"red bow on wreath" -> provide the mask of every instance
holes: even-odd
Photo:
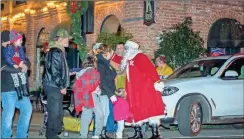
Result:
[[[72,1],[71,4],[71,10],[73,14],[76,13],[76,1]]]
[[[49,49],[48,48],[48,42],[44,42],[43,45],[42,51],[46,53]]]

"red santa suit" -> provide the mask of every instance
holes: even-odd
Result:
[[[164,112],[165,106],[162,99],[160,92],[155,90],[155,83],[160,80],[155,68],[147,56],[139,51],[138,50],[139,45],[133,42],[131,43],[127,41],[126,46],[125,44],[126,49],[124,57],[121,64],[121,70],[124,70],[126,67],[126,86],[127,98],[129,105],[130,110],[134,117],[127,120],[127,124],[141,124],[141,123],[150,121],[159,122],[160,119],[164,117]]]

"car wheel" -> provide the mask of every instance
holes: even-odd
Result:
[[[239,129],[243,129],[244,127],[244,123],[240,124],[236,124],[232,125],[234,128]]]
[[[196,101],[185,101],[181,104],[180,108],[179,113],[178,112],[179,116],[178,124],[179,132],[184,136],[194,136],[198,135],[201,130],[202,124],[202,110],[200,102]]]

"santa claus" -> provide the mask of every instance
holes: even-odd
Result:
[[[161,138],[160,133],[159,135],[158,128],[160,123],[160,119],[164,117],[164,112],[165,106],[162,99],[160,92],[162,92],[164,86],[163,82],[161,82],[159,77],[154,66],[151,62],[148,57],[139,50],[138,51],[139,45],[132,41],[127,41],[125,44],[125,51],[120,67],[121,72],[126,70],[126,83],[127,99],[129,104],[130,110],[133,115],[133,118],[129,119],[126,124],[135,125],[139,128],[136,129],[138,139],[138,135],[142,136],[140,127],[143,123],[148,122],[153,126],[153,138]]]

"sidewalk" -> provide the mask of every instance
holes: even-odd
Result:
[[[29,131],[28,136],[28,138],[45,138],[45,130],[43,133],[44,135],[39,135],[39,131],[41,128],[43,120],[43,113],[39,112],[33,112],[32,114],[32,118],[31,118]],[[63,132],[58,136],[61,138],[79,138],[79,133],[77,132],[69,132],[68,131],[69,135],[68,137],[64,137]],[[17,111],[14,118],[13,125],[13,138],[15,138],[16,127],[17,125],[19,114],[19,112]],[[129,129],[130,130],[126,129],[130,132],[127,132],[127,134],[129,133],[132,137],[133,133],[133,130]],[[69,116],[69,114],[65,112],[65,116]]]
[[[45,130],[43,133],[44,135],[39,135],[39,130],[41,129],[43,120],[43,113],[41,112],[33,112],[32,115],[30,123],[29,132],[28,138],[45,138]],[[15,136],[16,128],[19,116],[19,111],[16,111],[13,123],[13,138],[15,138]],[[59,135],[61,138],[77,138],[79,137],[79,133],[77,132],[78,133],[73,133],[69,132],[69,136],[68,137],[64,137],[63,134],[63,133]],[[69,114],[65,112],[65,116],[69,116]]]
[[[39,112],[33,112],[32,115],[30,123],[30,126],[33,126],[34,124],[34,126],[42,124],[43,117],[43,113]],[[15,115],[13,123],[15,125],[17,125],[18,120],[19,116],[19,112],[17,111],[15,114]]]

